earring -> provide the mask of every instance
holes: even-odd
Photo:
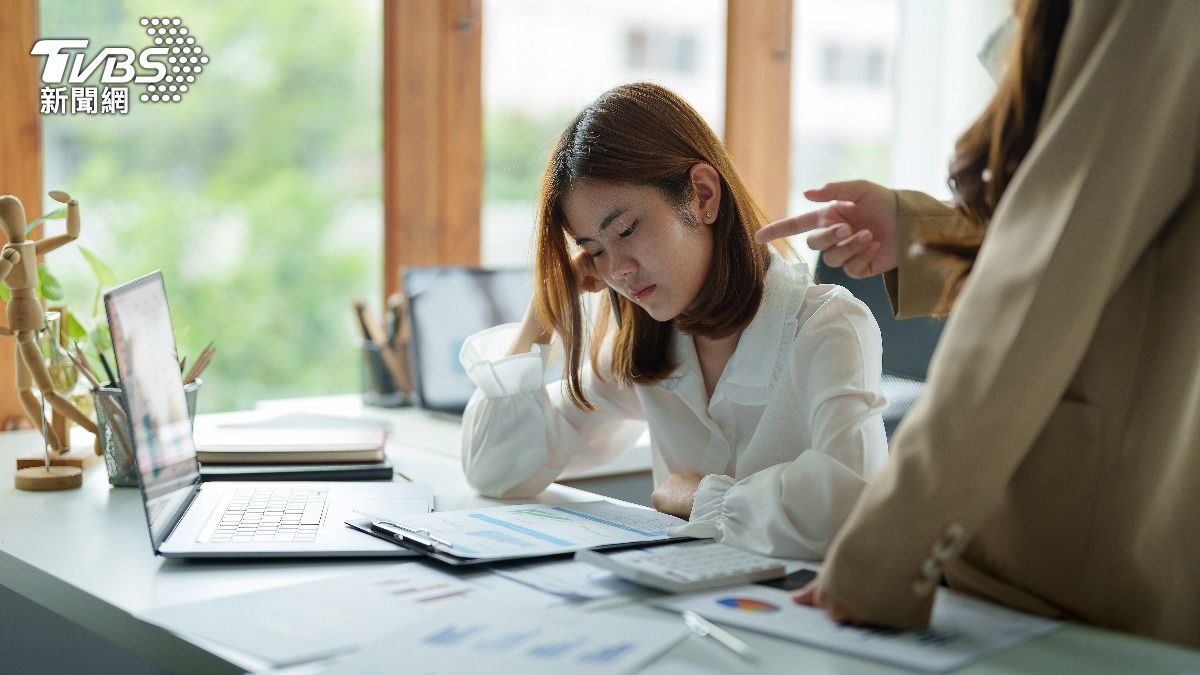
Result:
[[[705,215],[706,220],[711,220],[712,218],[712,213],[710,212],[706,212]]]

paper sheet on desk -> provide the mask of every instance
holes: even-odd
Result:
[[[396,626],[435,607],[452,604],[461,608],[469,596],[477,594],[473,586],[454,577],[416,563],[403,563],[383,569],[246,594],[192,603],[151,611],[141,618],[177,633],[205,638],[280,666],[299,663],[348,651],[369,643],[395,630]]]
[[[759,585],[748,585],[714,592],[669,598],[653,604],[674,611],[691,610],[710,620],[826,649],[924,672],[946,672],[1052,632],[1062,626],[1060,622],[1024,614],[943,589],[939,590],[929,628],[903,631],[861,628],[836,624],[821,610],[796,605],[788,592]]]
[[[450,606],[398,628],[391,635],[357,653],[341,658],[322,673],[329,675],[380,675],[402,672],[407,675],[457,673],[553,673],[557,675],[576,675],[630,673],[672,647],[687,634],[680,619],[668,615],[658,618],[622,615],[616,612],[589,614],[567,611],[522,609],[481,601],[472,603],[469,612]]]
[[[619,578],[611,572],[581,561],[569,559],[540,562],[526,565],[500,567],[495,569],[494,573],[543,592],[572,601],[590,600],[622,596],[637,596],[655,594],[642,587]]]

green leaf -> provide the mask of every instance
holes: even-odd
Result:
[[[118,279],[113,270],[96,255],[87,248],[80,246],[79,250],[91,268],[99,283],[103,286],[113,286],[118,283]]]
[[[100,352],[109,352],[112,348],[111,336],[107,324],[99,321],[91,333],[91,341],[94,347]]]
[[[88,330],[78,319],[74,312],[68,313],[67,320],[67,330],[69,338],[72,342],[86,339],[88,336]]]
[[[38,264],[38,275],[39,281],[38,286],[39,294],[45,299],[57,302],[63,300],[64,294],[63,289],[59,281],[48,269],[44,264]]]
[[[11,299],[11,294],[10,290],[6,285],[0,284],[0,298],[7,302]]]
[[[36,219],[29,224],[25,233],[28,236],[34,229],[47,220],[58,220],[66,218],[66,207],[62,207],[46,214]]]

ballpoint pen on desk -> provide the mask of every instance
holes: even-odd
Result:
[[[757,654],[752,647],[742,640],[725,630],[719,627],[690,610],[683,610],[682,616],[686,625],[692,632],[701,637],[709,637],[745,660],[752,661],[757,660]]]

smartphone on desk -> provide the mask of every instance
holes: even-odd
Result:
[[[766,581],[756,582],[757,584],[776,588],[787,591],[799,590],[815,579],[817,574],[815,571],[807,569],[801,569],[782,578]]]

